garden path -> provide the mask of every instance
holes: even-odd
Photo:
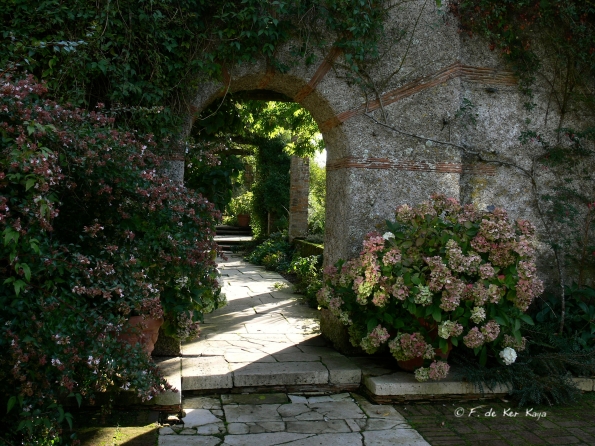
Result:
[[[390,405],[373,405],[359,395],[347,393],[318,396],[301,396],[282,393],[263,394],[225,394],[206,397],[201,396],[186,398],[184,403],[186,415],[183,419],[184,424],[175,424],[160,428],[159,446],[270,446],[275,445],[312,446],[390,446],[429,446],[422,436],[408,424],[400,413]]]
[[[201,335],[197,340],[183,344],[182,355],[182,390],[220,390],[224,389],[251,390],[264,387],[292,391],[324,390],[331,391],[348,390],[358,388],[361,380],[361,369],[350,360],[329,347],[319,332],[318,312],[308,306],[291,291],[290,284],[278,274],[244,262],[239,255],[229,254],[228,260],[219,260],[219,267],[222,277],[222,289],[228,300],[228,305],[206,316]]]
[[[183,406],[186,416],[177,423],[160,428],[159,446],[232,445],[252,445],[265,446],[283,444],[306,446],[323,445],[400,445],[423,446],[429,445],[392,406],[373,404],[359,395],[344,391],[357,389],[361,381],[361,369],[353,362],[330,347],[319,333],[318,313],[292,292],[288,282],[279,275],[246,263],[238,255],[230,254],[228,260],[219,260],[223,291],[228,298],[228,305],[206,316],[199,339],[182,345],[182,374]],[[196,393],[209,393],[205,397]]]

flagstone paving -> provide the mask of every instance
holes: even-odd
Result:
[[[514,418],[505,414],[506,410],[517,411],[514,404],[503,399],[475,402],[453,399],[458,394],[472,393],[468,383],[463,383],[454,370],[446,383],[417,383],[410,374],[396,371],[392,362],[368,358],[347,358],[328,346],[319,334],[317,313],[306,306],[284,286],[287,282],[278,275],[245,263],[237,256],[231,255],[229,261],[219,263],[230,305],[207,316],[201,339],[183,345],[184,357],[157,360],[170,382],[183,392],[169,392],[152,400],[162,406],[183,404],[185,416],[180,419],[171,414],[168,425],[158,428],[156,424],[128,424],[119,419],[114,428],[89,426],[78,429],[84,446],[119,444],[146,446],[162,445],[199,446],[251,445],[262,446],[284,444],[307,446],[318,445],[364,446],[401,445],[505,445],[560,444],[595,445],[595,395],[591,393],[576,407],[534,408],[533,413],[547,412],[540,420],[522,410]],[[451,402],[372,404],[365,397],[339,390],[360,384],[379,400],[393,396],[450,394]],[[592,379],[583,379],[578,383],[583,391],[593,391]],[[82,417],[92,426],[93,417]]]
[[[228,305],[206,316],[199,339],[182,345],[182,390],[219,390],[237,388],[323,386],[327,389],[343,390],[355,389],[361,383],[361,369],[350,360],[331,348],[319,333],[318,311],[310,308],[292,291],[289,283],[279,275],[260,267],[248,264],[237,255],[229,254],[229,260],[218,262],[222,278],[222,292],[227,295]]]
[[[417,431],[411,428],[402,415],[391,406],[372,404],[359,395],[347,393],[310,396],[277,393],[273,394],[226,394],[208,397],[201,396],[185,398],[183,403],[186,416],[181,419],[182,423],[160,428],[159,446],[172,446],[176,445],[191,446],[205,445],[214,446],[268,446],[284,444],[298,446],[332,445],[351,446],[383,446],[394,445],[425,446],[429,445]]]

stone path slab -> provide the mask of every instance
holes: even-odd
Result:
[[[311,396],[280,393],[243,395],[229,394],[207,397],[184,397],[183,404],[186,415],[182,420],[184,424],[174,424],[160,429],[159,446],[179,445],[184,446],[272,446],[276,445],[325,446],[370,446],[399,445],[428,446],[419,433],[413,429],[392,406],[374,405],[359,395],[347,393]]]
[[[228,305],[206,316],[200,337],[193,341],[184,343],[182,347],[182,387],[183,391],[196,390],[200,391],[245,388],[308,386],[324,386],[328,389],[356,389],[361,384],[361,371],[352,361],[330,348],[327,342],[320,336],[318,311],[307,306],[299,296],[293,294],[289,283],[279,275],[258,266],[247,264],[239,256],[230,254],[228,261],[219,260],[223,293],[227,295]]]

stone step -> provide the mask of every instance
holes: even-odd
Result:
[[[250,229],[246,230],[218,230],[216,231],[216,235],[228,235],[237,236],[252,236],[252,233]]]
[[[221,356],[192,356],[172,358],[155,358],[155,362],[174,389],[157,396],[145,404],[163,412],[178,413],[181,409],[182,395],[201,394],[208,394],[216,392],[241,394],[250,393],[255,394],[275,392],[303,393],[316,392],[334,393],[359,389],[372,401],[378,404],[423,400],[474,399],[486,397],[501,397],[508,394],[508,388],[502,384],[492,389],[484,388],[484,395],[472,384],[466,381],[463,376],[456,368],[452,368],[447,379],[440,381],[417,382],[412,373],[387,369],[375,358],[349,358],[336,353],[330,356],[314,358],[310,353],[307,361],[299,361],[299,354],[292,354],[287,357],[276,355],[258,359],[253,362],[228,362],[228,360],[247,359]],[[575,383],[581,391],[595,391],[595,378],[574,378]],[[277,363],[273,356],[277,356],[285,361]]]
[[[253,240],[252,235],[216,235],[214,239],[215,241],[223,251],[231,252],[233,249],[233,247],[238,247],[245,243]]]
[[[244,362],[251,359],[244,353],[238,351],[237,355],[229,354],[222,356],[186,356],[182,358],[182,391],[199,391],[206,393],[217,391],[237,392],[287,389],[291,391],[299,388],[303,390],[324,388],[328,391],[355,390],[361,384],[361,369],[347,358],[341,355],[321,359],[319,356],[293,353],[286,357],[282,355],[254,358],[252,362]]]
[[[252,236],[252,231],[250,227],[237,227],[231,226],[221,225],[216,227],[216,235],[245,235]]]

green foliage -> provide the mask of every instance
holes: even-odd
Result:
[[[566,297],[565,306],[566,315],[564,329],[564,336],[572,337],[585,348],[595,348],[595,289],[586,286],[580,287],[576,284],[572,284],[571,286],[567,286],[565,292]],[[541,307],[535,316],[535,320],[540,323],[559,323],[559,316],[561,312],[560,300],[558,296],[550,292],[545,294]]]
[[[288,140],[285,149],[289,155],[310,156],[316,152],[324,149],[324,143],[318,131],[318,126],[308,111],[303,108],[298,104],[293,102],[279,102],[251,100],[243,99],[243,93],[235,95],[230,94],[221,102],[215,102],[200,114],[193,127],[192,134],[196,139],[211,144],[217,144],[228,149],[232,147],[243,147],[256,144],[263,139],[273,139],[280,136]]]
[[[228,215],[236,217],[243,214],[251,214],[253,207],[253,192],[246,192],[234,198],[230,202],[227,211]]]
[[[255,248],[250,254],[245,257],[245,260],[257,265],[262,265],[272,270],[282,272],[288,270],[293,253],[293,249],[288,240],[286,232],[277,232],[271,234],[269,238]]]
[[[289,196],[290,178],[289,174],[290,164],[290,157],[283,150],[287,142],[280,137],[273,139],[260,141],[257,147],[255,181],[252,188],[253,199],[252,227],[256,238],[267,233],[269,226],[269,213],[271,218],[270,231],[274,232],[287,228],[287,217],[289,205]]]
[[[545,47],[547,54],[562,70],[567,71],[566,79],[561,82],[562,88],[580,95],[577,87],[581,82],[581,77],[595,75],[595,6],[591,1],[577,0],[549,0],[545,1],[529,0],[459,0],[451,4],[451,9],[460,20],[463,30],[483,36],[491,42],[493,48],[498,47],[515,68],[521,79],[522,88],[530,93],[530,87],[542,62],[532,48],[539,46]]]
[[[479,211],[473,205],[461,206],[456,200],[434,195],[431,202],[422,203],[414,208],[404,205],[397,209],[395,222],[387,222],[385,234],[371,233],[366,237],[360,257],[344,262],[338,262],[336,272],[329,271],[325,284],[318,295],[320,305],[326,307],[346,325],[355,326],[351,333],[365,333],[364,337],[351,339],[352,344],[361,346],[367,353],[374,353],[387,342],[392,354],[399,360],[423,359],[434,360],[429,369],[417,369],[416,376],[419,380],[444,378],[449,366],[435,362],[435,351],[447,352],[449,342],[456,347],[472,349],[481,364],[485,364],[490,353],[499,351],[501,359],[508,363],[513,348],[522,349],[524,342],[520,330],[522,323],[533,324],[531,318],[524,313],[532,302],[543,290],[542,282],[535,276],[534,251],[534,229],[529,222],[520,220],[513,224],[502,209],[486,212]]]
[[[557,334],[558,322],[540,322],[533,326],[521,326],[523,337],[527,339],[526,350],[519,352],[516,362],[505,367],[497,363],[493,357],[488,358],[487,366],[480,366],[473,356],[457,350],[453,351],[452,362],[459,365],[466,378],[483,392],[485,388],[494,390],[497,385],[507,387],[510,393],[518,402],[519,406],[530,406],[536,404],[570,404],[576,401],[581,392],[572,380],[572,376],[592,376],[595,371],[595,346],[586,348],[580,333],[572,333]]]
[[[317,292],[321,289],[323,284],[322,267],[322,255],[314,255],[306,257],[300,257],[295,255],[287,272],[297,275],[297,281],[294,285],[295,291],[304,295],[307,302],[313,308],[317,308],[318,305],[316,297]]]
[[[308,229],[311,234],[324,234],[325,230],[326,192],[326,170],[324,167],[320,167],[312,158],[310,161],[310,176],[309,195],[308,202],[309,206],[308,215]]]
[[[131,314],[152,318],[166,317],[165,329],[178,336],[195,335],[201,315],[222,303],[214,257],[217,247],[212,238],[218,214],[204,198],[157,174],[163,160],[150,150],[156,145],[152,138],[115,129],[111,118],[99,112],[86,112],[43,99],[48,90],[30,77],[18,81],[4,77],[0,91],[0,280],[0,349],[5,353],[0,360],[0,402],[13,407],[2,419],[2,432],[17,444],[37,444],[37,440],[60,441],[62,425],[72,419],[57,402],[68,398],[94,400],[96,394],[125,387],[145,399],[165,389],[167,385],[140,345],[128,345],[118,338]]]
[[[179,115],[187,110],[186,99],[201,80],[220,77],[223,65],[252,62],[265,55],[278,71],[286,71],[290,65],[300,61],[315,62],[314,48],[327,48],[334,40],[353,63],[377,53],[376,45],[385,12],[383,1],[362,2],[358,0],[324,1],[320,0],[271,2],[264,0],[227,1],[201,0],[156,0],[149,2],[126,0],[101,2],[44,0],[33,3],[25,0],[3,2],[0,25],[0,66],[25,68],[47,82],[50,89],[63,101],[90,108],[101,102],[117,113],[120,122],[127,122],[143,132],[150,129],[160,138],[176,134],[180,123]],[[292,50],[293,61],[280,62],[276,57],[276,49],[290,39],[294,39]],[[319,30],[313,23],[325,25]]]
[[[232,193],[234,189],[240,185],[238,178],[239,174],[244,168],[242,161],[237,155],[222,155],[218,157],[218,163],[214,165],[206,163],[195,155],[186,163],[184,174],[184,180],[186,186],[198,192],[209,200],[219,211],[223,212],[232,199]]]

